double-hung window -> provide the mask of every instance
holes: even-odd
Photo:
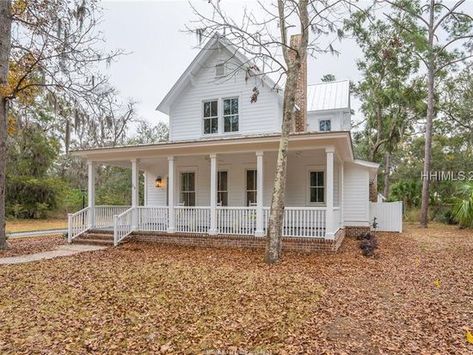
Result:
[[[239,129],[239,105],[238,98],[223,99],[223,110],[224,128],[224,132],[237,132]]]
[[[325,199],[324,172],[322,171],[309,171],[309,189],[310,203],[324,203]]]
[[[204,133],[205,134],[209,134],[218,133],[218,100],[210,100],[208,101],[204,101],[203,106]]]
[[[180,202],[184,204],[184,206],[195,206],[196,201],[195,180],[195,172],[181,172],[181,183]]]
[[[246,205],[249,206],[256,204],[257,200],[257,170],[247,170],[246,173]]]
[[[218,174],[218,180],[217,197],[217,201],[220,206],[228,206],[228,172],[226,171],[219,171]]]

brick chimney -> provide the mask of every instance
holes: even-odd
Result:
[[[307,55],[302,60],[301,65],[296,92],[295,102],[299,109],[295,112],[294,117],[294,132],[306,132],[307,128]],[[301,33],[296,35],[292,35],[290,41],[290,46],[293,48],[298,47],[300,43],[302,38]],[[292,58],[295,58],[295,51],[290,51]]]

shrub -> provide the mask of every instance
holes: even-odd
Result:
[[[473,226],[473,183],[469,183],[461,186],[459,193],[460,197],[456,198],[453,210],[453,215],[456,221],[463,227],[469,227]]]
[[[359,246],[362,251],[362,255],[366,257],[373,257],[375,254],[375,252],[378,247],[378,242],[376,236],[372,233],[368,232],[356,238],[361,241],[360,242]]]

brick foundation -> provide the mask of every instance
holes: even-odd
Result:
[[[264,237],[229,235],[219,235],[215,236],[206,234],[172,234],[164,233],[156,234],[156,232],[134,232],[131,240],[147,242],[152,242],[165,244],[180,245],[202,247],[229,248],[237,248],[264,249],[266,240]],[[345,234],[344,230],[342,229],[337,232],[334,240],[328,240],[320,238],[283,237],[283,250],[288,251],[311,252],[334,253],[338,250],[343,241]]]
[[[345,229],[345,236],[350,237],[357,237],[362,235],[365,233],[370,231],[370,227],[368,226],[346,226]]]

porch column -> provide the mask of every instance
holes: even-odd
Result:
[[[95,226],[95,182],[96,168],[94,162],[90,161],[87,161],[88,173],[88,206],[90,210],[88,216],[88,224],[89,228],[91,228]]]
[[[216,211],[217,205],[217,158],[216,154],[210,154],[210,166],[211,170],[210,179],[210,228],[208,232],[210,235],[214,235],[218,234],[217,223],[217,209]]]
[[[174,171],[175,173],[174,157],[170,156],[168,159],[168,202],[169,214],[168,233],[175,233],[176,229],[175,224],[175,211],[174,204],[175,206],[174,199],[175,190]]]
[[[132,168],[132,184],[131,188],[132,190],[131,207],[135,208],[139,206],[139,170],[138,166],[139,162],[136,158],[131,160]],[[133,230],[137,229],[138,219],[138,212],[135,210],[133,210],[132,215],[132,226],[131,226]]]
[[[264,236],[264,225],[263,192],[264,187],[263,184],[264,179],[263,176],[263,152],[256,152],[257,162],[257,196],[256,201],[257,199],[256,214],[256,227],[255,236],[260,237]]]
[[[325,233],[327,238],[334,238],[334,216],[333,209],[334,181],[334,153],[335,151],[333,147],[326,147],[326,183],[327,187],[326,198],[326,229]]]

